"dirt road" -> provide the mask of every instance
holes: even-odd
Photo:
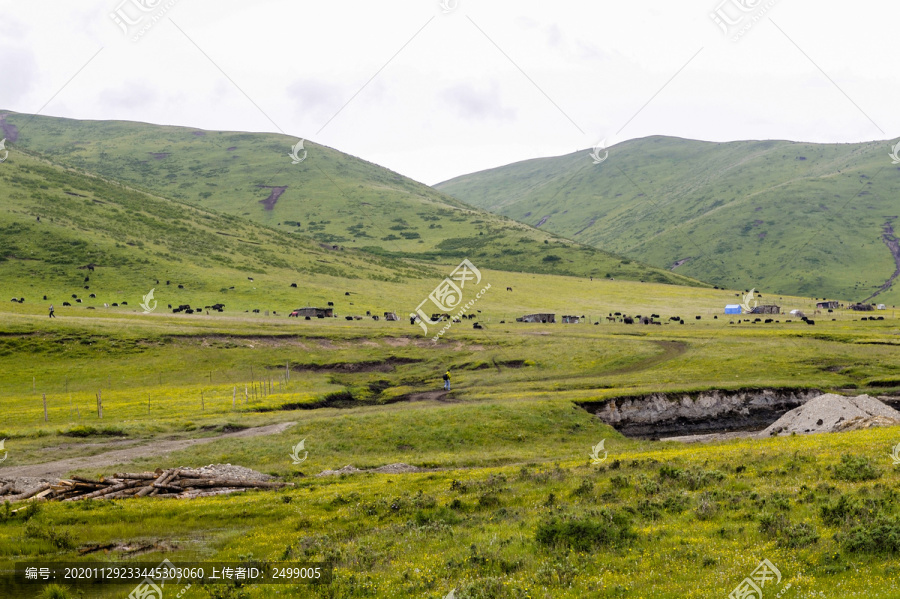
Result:
[[[94,469],[128,462],[138,458],[163,455],[197,445],[225,439],[247,438],[284,432],[296,422],[286,422],[260,427],[250,428],[231,433],[225,433],[216,436],[192,439],[153,441],[149,439],[146,443],[90,456],[63,459],[24,466],[0,468],[0,480],[49,479],[63,478],[68,472],[79,469],[90,468]]]

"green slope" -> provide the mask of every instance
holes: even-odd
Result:
[[[0,165],[0,288],[6,292],[5,302],[12,297],[24,297],[28,305],[68,301],[77,307],[74,295],[83,300],[81,308],[128,301],[127,312],[137,309],[143,295],[154,287],[160,313],[167,304],[201,306],[223,302],[229,311],[294,307],[336,296],[336,290],[421,279],[424,285],[441,275],[435,267],[404,263],[395,259],[374,257],[357,250],[324,250],[319,244],[230,215],[223,215],[146,194],[111,182],[67,170],[18,151]],[[91,272],[86,265],[97,265]]]
[[[610,149],[608,160],[595,165],[586,151],[558,157],[530,160],[453,179],[435,186],[463,201],[567,237],[664,268],[671,268],[680,261],[677,272],[732,288],[761,287],[775,292],[860,301],[870,296],[889,280],[897,267],[886,240],[884,225],[897,226],[900,209],[900,169],[889,159],[890,144],[883,142],[852,144],[817,144],[780,141],[702,142],[666,137],[652,137],[625,142]],[[872,301],[900,305],[900,293],[895,285]]]
[[[11,153],[29,152],[59,164],[96,174],[172,200],[251,220],[294,237],[307,238],[332,247],[363,249],[374,254],[450,263],[467,257],[480,267],[522,272],[592,276],[693,285],[701,284],[681,275],[639,264],[482,210],[472,208],[447,195],[391,171],[327,147],[305,141],[306,160],[293,165],[288,153],[297,140],[283,135],[206,131],[129,122],[83,121],[8,113],[0,113],[0,119]],[[275,199],[273,188],[285,188]]]

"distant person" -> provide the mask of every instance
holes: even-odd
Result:
[[[448,369],[444,374],[443,377],[444,384],[443,389],[449,391],[450,389],[450,374]]]
[[[54,310],[54,306],[51,304],[49,308],[49,317],[51,318],[55,318]]]

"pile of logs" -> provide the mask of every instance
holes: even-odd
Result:
[[[249,488],[279,488],[292,485],[288,483],[232,478],[211,478],[207,475],[195,471],[176,469],[165,470],[158,469],[154,472],[130,473],[117,473],[111,478],[101,477],[99,481],[77,476],[53,484],[47,483],[24,494],[15,496],[14,500],[41,500],[77,501],[88,499],[113,499],[129,497],[143,497],[147,496],[189,498],[227,493]]]

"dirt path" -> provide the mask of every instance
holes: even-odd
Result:
[[[451,401],[446,399],[446,397],[449,393],[448,391],[441,390],[437,391],[433,391],[414,393],[404,396],[405,401]]]
[[[157,441],[148,440],[147,443],[90,456],[63,459],[37,464],[15,467],[0,468],[0,479],[8,480],[19,479],[56,479],[64,477],[70,471],[87,468],[101,468],[131,461],[135,459],[150,456],[163,455],[197,445],[225,439],[241,439],[284,432],[296,422],[286,422],[260,427],[250,428],[231,433],[226,433],[212,437],[179,440]]]
[[[603,373],[604,376],[608,376],[626,374],[648,369],[675,358],[685,353],[688,348],[688,344],[681,341],[659,340],[651,341],[663,350],[661,353],[647,359],[625,367]]]
[[[862,303],[867,302],[881,293],[886,291],[890,288],[897,277],[900,276],[900,243],[894,233],[892,225],[893,216],[883,226],[883,231],[882,238],[891,253],[896,265],[895,271],[885,283],[880,286],[879,290],[861,302]]]

